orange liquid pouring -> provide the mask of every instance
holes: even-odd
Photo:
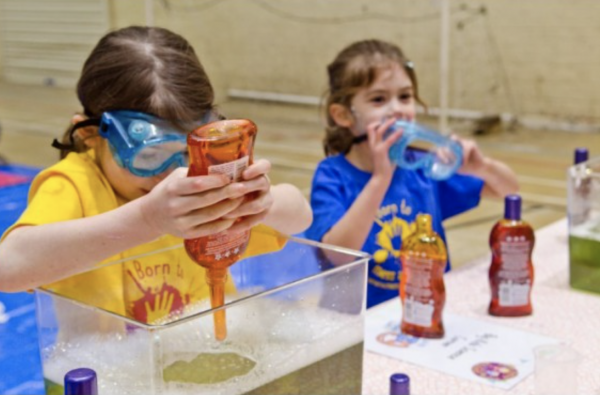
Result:
[[[240,180],[243,170],[252,163],[254,141],[257,131],[256,125],[248,120],[223,120],[204,125],[190,133],[187,138],[190,161],[188,176],[194,176],[214,174],[227,174],[233,182]],[[193,239],[185,239],[184,244],[187,252],[191,259],[201,266],[207,269],[207,283],[210,289],[211,307],[214,309],[224,305],[225,285],[228,273],[228,267],[237,262],[245,250],[250,236],[250,231],[236,234],[229,234],[225,232],[214,235]],[[215,339],[224,340],[227,336],[226,316],[225,309],[214,311]]]
[[[417,337],[432,338],[440,338],[444,336],[444,328],[442,320],[442,313],[445,302],[445,288],[443,276],[447,260],[447,252],[443,241],[439,235],[432,230],[431,216],[427,214],[418,214],[417,219],[417,230],[403,242],[400,254],[402,265],[402,270],[400,286],[400,295],[403,309],[402,313],[401,332]]]

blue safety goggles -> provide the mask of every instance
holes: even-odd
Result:
[[[399,141],[394,144],[390,149],[389,153],[390,159],[399,166],[403,168],[415,170],[421,168],[427,177],[437,180],[443,180],[448,178],[454,174],[462,164],[463,158],[463,151],[460,143],[427,128],[417,123],[398,120],[387,131],[388,134],[396,130],[402,130],[403,134]],[[414,150],[408,148],[417,148],[418,153]]]
[[[117,164],[137,176],[144,177],[151,177],[162,173],[172,168],[188,165],[187,151],[187,135],[171,123],[165,120],[146,113],[126,110],[103,112],[101,119],[89,119],[74,126],[72,132],[80,127],[95,125],[99,126],[99,135],[108,141],[110,149]],[[220,119],[216,113],[209,111],[200,122],[190,126],[189,131],[202,125]],[[65,145],[56,148],[65,148]]]
[[[460,167],[463,161],[463,150],[460,143],[442,135],[419,124],[402,120],[396,120],[386,132],[386,137],[398,129],[403,131],[402,137],[390,147],[389,154],[390,160],[402,168],[413,170],[420,168],[427,177],[436,180],[443,180],[452,176]],[[363,134],[353,139],[353,144],[357,144],[367,140],[367,135]]]

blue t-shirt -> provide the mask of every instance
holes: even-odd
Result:
[[[416,228],[415,220],[418,213],[427,213],[432,216],[433,228],[446,242],[442,221],[475,207],[479,204],[481,192],[484,182],[476,177],[457,174],[444,181],[435,181],[425,176],[421,170],[408,170],[397,167],[389,188],[382,202],[362,250],[373,255],[369,263],[367,295],[367,307],[371,307],[399,295],[399,285],[401,266],[399,255],[402,240],[410,235]],[[371,174],[355,167],[342,154],[324,159],[319,165],[315,173],[312,184],[311,199],[314,221],[306,233],[307,238],[319,241],[343,217],[370,179]],[[450,270],[450,260],[448,259],[446,271]]]

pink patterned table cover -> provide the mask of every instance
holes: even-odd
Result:
[[[537,231],[533,257],[535,276],[532,298],[534,311],[533,316],[514,318],[493,317],[487,314],[490,295],[488,277],[490,255],[485,256],[447,274],[445,279],[447,300],[445,309],[450,312],[555,338],[570,346],[582,355],[583,360],[578,370],[578,394],[600,395],[600,295],[572,290],[569,285],[568,229],[566,218]],[[411,380],[411,395],[446,394],[534,394],[533,373],[510,391],[506,391],[432,370],[367,351],[364,358],[363,377],[363,394],[374,395],[387,395],[389,391],[389,376],[399,371],[408,374]],[[400,303],[397,298],[385,303]]]

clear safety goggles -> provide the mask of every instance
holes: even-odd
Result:
[[[402,137],[390,149],[389,153],[390,159],[402,168],[415,169],[422,168],[427,177],[437,180],[443,180],[448,178],[454,174],[462,164],[463,158],[463,150],[460,143],[442,135],[419,124],[402,120],[398,120],[390,127],[386,133],[391,133],[397,130],[402,130]]]
[[[402,168],[414,170],[422,168],[427,177],[437,180],[447,179],[455,173],[461,165],[463,160],[463,151],[460,143],[442,135],[419,124],[410,121],[396,120],[385,133],[386,137],[397,130],[402,130],[402,136],[390,149],[389,154],[390,160]],[[354,137],[353,144],[357,144],[367,140],[367,133]]]
[[[101,119],[88,119],[77,124],[73,127],[72,132],[81,127],[95,125],[99,126],[99,135],[108,141],[110,149],[117,164],[137,176],[144,177],[151,177],[163,173],[169,169],[188,165],[187,140],[187,135],[168,121],[146,113],[126,110],[103,112]],[[204,124],[223,119],[213,111],[208,111],[200,122],[190,125],[190,131]],[[52,145],[62,149],[70,147],[56,142]]]

